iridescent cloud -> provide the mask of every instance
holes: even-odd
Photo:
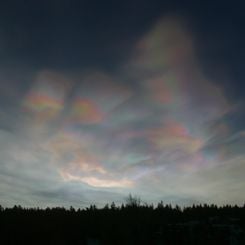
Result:
[[[46,71],[39,73],[34,84],[24,99],[23,103],[24,111],[29,112],[31,116],[35,119],[36,123],[43,123],[51,121],[55,119],[59,114],[64,107],[65,97],[71,85],[69,81],[61,75],[57,73]]]
[[[194,137],[189,134],[187,128],[175,122],[172,122],[167,125],[161,128],[157,128],[150,131],[149,134],[149,140],[155,145],[158,150],[175,150],[177,149],[179,151],[183,150],[189,153],[194,153],[200,149],[201,149],[202,145],[203,145],[202,140]]]
[[[141,69],[145,69],[148,71],[159,69],[163,69],[166,71],[172,68],[176,69],[187,65],[184,63],[189,61],[192,57],[193,53],[193,44],[191,36],[183,20],[176,16],[169,16],[159,20],[157,24],[139,41],[136,47],[136,52],[135,67]]]
[[[244,187],[240,171],[244,169],[244,128],[242,124],[239,130],[235,129],[229,119],[235,107],[226,97],[223,89],[204,72],[195,51],[195,44],[188,27],[183,20],[173,16],[161,19],[137,42],[125,65],[119,66],[112,74],[92,69],[88,72],[71,71],[69,75],[63,75],[62,72],[41,71],[33,81],[33,84],[22,101],[22,108],[19,126],[15,129],[18,134],[18,144],[13,142],[11,134],[0,131],[0,141],[5,147],[4,159],[16,169],[18,157],[26,170],[23,178],[28,177],[30,172],[40,168],[51,176],[48,182],[73,193],[96,191],[100,193],[105,190],[111,193],[116,193],[121,196],[135,193],[151,201],[163,199],[168,196],[204,201],[209,199],[221,204],[226,200],[221,196],[216,199],[217,193],[227,193],[224,186],[238,184],[240,192],[226,195],[241,202],[241,194]],[[47,186],[38,179],[34,192],[41,193]],[[0,170],[12,173],[11,167],[0,166]],[[36,129],[36,125],[42,125],[46,135]],[[232,171],[232,179],[227,180],[228,171]],[[239,175],[239,183],[234,180]],[[7,148],[16,152],[11,154]]]
[[[125,179],[111,179],[94,177],[93,176],[89,177],[85,177],[75,176],[68,173],[61,173],[61,174],[65,181],[77,181],[88,184],[89,185],[93,187],[102,188],[119,188],[117,187],[124,188],[128,188],[133,186],[132,181]]]
[[[77,123],[92,124],[101,122],[103,119],[103,113],[100,111],[99,106],[92,101],[88,99],[84,98],[77,98],[73,103],[71,111],[70,120],[73,122]]]

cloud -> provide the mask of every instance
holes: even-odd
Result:
[[[154,144],[157,149],[158,150],[164,150],[166,151],[171,150],[177,150],[181,151],[181,149],[186,152],[190,153],[194,153],[200,149],[202,145],[202,140],[197,138],[192,137],[188,132],[186,128],[180,124],[175,122],[170,122],[165,126],[161,128],[156,128],[149,132],[149,140]]]
[[[38,73],[34,84],[30,90],[27,94],[23,102],[23,107],[25,112],[29,112],[35,121],[36,124],[49,122],[57,118],[57,117],[61,112],[64,107],[65,99],[71,85],[71,81],[68,80],[63,76],[61,74],[49,71],[43,71]]]
[[[103,120],[103,116],[102,112],[101,112],[98,107],[100,107],[94,103],[93,102],[93,101],[87,99],[77,98],[74,102],[72,106],[72,109],[70,119],[73,122],[84,124],[92,124],[101,122]]]
[[[92,177],[94,176],[83,177],[75,176],[68,173],[63,173],[62,171],[61,175],[65,181],[75,181],[82,182],[94,187],[103,188],[119,187],[128,188],[132,186],[132,181],[125,179],[117,180],[109,178],[110,179],[103,177],[105,178]]]
[[[158,22],[138,43],[136,47],[136,57],[134,61],[135,67],[141,70],[145,69],[150,72],[155,72],[156,70],[163,69],[165,71],[172,68],[178,68],[183,66],[183,64],[189,63],[189,61],[192,57],[193,48],[192,39],[190,34],[184,23],[184,20],[177,16],[166,16],[158,21]]]
[[[0,132],[1,157],[0,164],[0,194],[4,196],[6,205],[18,202],[28,205],[55,205],[61,202],[68,206],[74,203],[78,206],[90,203],[103,204],[116,198],[120,202],[127,193],[135,193],[150,201],[164,199],[183,203],[193,200],[216,202],[221,204],[230,201],[240,203],[244,185],[241,174],[243,170],[244,127],[238,118],[242,118],[242,108],[237,109],[226,97],[223,88],[206,76],[196,55],[195,44],[190,30],[183,20],[175,16],[170,16],[161,19],[146,33],[138,41],[126,64],[120,66],[113,72],[100,71],[93,68],[88,72],[43,70],[37,71],[30,82],[16,98],[13,102],[14,106],[5,110],[1,105],[0,110],[2,128]],[[227,193],[227,189],[238,190],[238,194]]]

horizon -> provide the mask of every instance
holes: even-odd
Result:
[[[42,210],[40,211],[60,209],[68,211],[77,211],[100,210],[116,210],[114,209],[120,210],[129,208],[135,208],[133,209],[142,208],[148,208],[153,210],[162,209],[169,209],[173,210],[176,209],[179,211],[184,212],[189,209],[201,208],[206,209],[206,208],[211,209],[221,209],[230,208],[235,209],[233,208],[245,209],[245,202],[241,205],[233,204],[235,205],[225,204],[221,205],[217,205],[213,203],[194,203],[187,205],[183,205],[176,203],[166,203],[162,201],[162,200],[156,203],[148,203],[143,200],[138,196],[130,194],[125,198],[125,201],[121,203],[115,203],[113,200],[111,203],[107,203],[103,206],[98,206],[92,202],[87,206],[65,206],[59,205],[61,206],[45,206],[41,207],[37,206],[23,206],[16,204],[11,207],[5,207],[0,204],[0,211],[3,211],[11,209],[34,210]]]

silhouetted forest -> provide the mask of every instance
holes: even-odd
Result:
[[[119,207],[113,203],[102,208],[98,208],[94,205],[84,209],[75,209],[71,206],[69,210],[61,207],[41,209],[37,208],[24,208],[20,206],[15,206],[12,208],[4,208],[0,206],[0,229],[1,237],[0,244],[53,244],[61,245],[66,244],[78,245],[87,244],[177,244],[184,244],[193,245],[202,244],[215,245],[220,244],[224,245],[229,244],[245,244],[244,234],[245,228],[245,207],[229,206],[218,207],[215,205],[194,205],[190,207],[181,208],[177,206],[166,205],[161,202],[156,206],[145,204],[141,204],[140,199],[130,196],[126,203]]]

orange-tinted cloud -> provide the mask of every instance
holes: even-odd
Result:
[[[55,138],[46,146],[53,155],[53,163],[56,165],[63,180],[68,181],[76,181],[84,183],[94,187],[105,187],[110,188],[115,187],[126,188],[131,187],[133,183],[129,179],[123,178],[115,178],[112,173],[107,169],[99,162],[99,158],[88,150],[89,146],[78,141],[70,135],[66,134],[60,134]]]
[[[65,97],[71,85],[69,81],[61,75],[57,73],[46,71],[39,73],[34,84],[24,99],[23,103],[23,107],[25,111],[30,113],[30,115],[34,118],[37,123],[43,123],[48,122],[55,119],[63,109],[65,101]]]
[[[91,100],[87,99],[77,98],[73,103],[71,110],[70,120],[73,122],[78,123],[91,124],[95,124],[101,122],[103,119],[103,114],[99,108],[99,106]]]
[[[104,188],[127,188],[132,187],[133,183],[132,181],[125,179],[117,179],[109,178],[103,177],[105,178],[92,177],[94,176],[84,177],[76,176],[69,173],[63,172],[62,171],[61,175],[65,181],[76,181],[84,183],[89,185],[93,187]]]
[[[200,149],[203,144],[202,140],[194,137],[189,134],[187,128],[180,124],[175,122],[171,122],[160,128],[156,128],[149,131],[148,134],[149,139],[154,145],[158,150],[175,150],[177,149],[182,150],[188,153],[193,153]]]

